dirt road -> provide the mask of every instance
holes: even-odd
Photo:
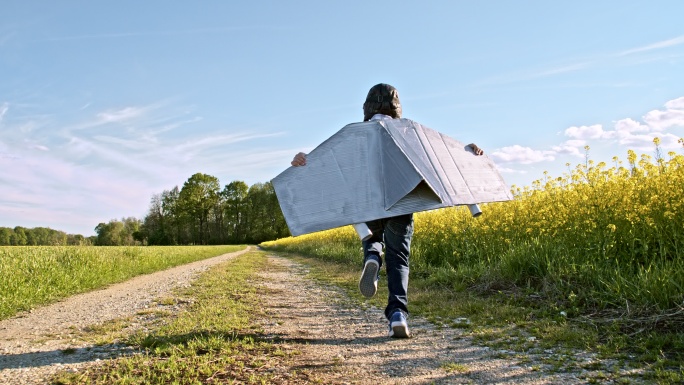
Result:
[[[540,362],[528,361],[522,365],[519,359],[502,359],[500,352],[475,344],[458,329],[439,328],[419,317],[410,317],[411,339],[388,339],[388,325],[381,308],[354,305],[340,288],[320,284],[307,278],[306,268],[288,259],[271,256],[272,262],[281,268],[265,274],[267,286],[279,295],[264,298],[266,306],[277,319],[263,325],[268,337],[303,353],[297,357],[297,369],[314,370],[330,384],[562,384],[586,383],[578,378],[578,373],[544,373],[539,370]]]

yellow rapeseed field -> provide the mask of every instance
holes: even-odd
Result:
[[[545,173],[544,178],[525,188],[513,187],[514,201],[482,205],[483,215],[473,219],[465,208],[458,207],[415,214],[415,234],[412,245],[411,274],[428,276],[437,270],[450,272],[448,280],[456,287],[484,288],[514,286],[536,291],[561,301],[570,302],[579,309],[596,309],[628,307],[646,312],[660,312],[684,306],[684,156],[671,152],[663,157],[656,138],[656,157],[629,151],[626,165],[615,156],[612,166],[588,160],[559,177],[552,177]],[[360,243],[351,226],[322,232],[264,243],[263,247],[297,252],[361,265]]]

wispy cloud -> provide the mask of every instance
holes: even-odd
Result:
[[[68,231],[70,223],[83,227],[83,223],[91,223],[92,227],[120,215],[143,216],[152,195],[179,184],[198,171],[224,178],[231,178],[253,182],[257,179],[268,180],[272,175],[264,175],[264,169],[279,164],[288,164],[293,150],[286,155],[266,146],[262,143],[283,133],[212,126],[193,114],[192,109],[164,101],[145,105],[132,105],[116,108],[95,110],[91,107],[78,109],[80,118],[67,124],[60,124],[60,113],[39,118],[26,116],[20,121],[7,119],[13,104],[0,102],[3,132],[11,133],[0,138],[0,183],[4,187],[0,200],[0,217],[17,225],[48,226],[54,223],[57,229]],[[27,223],[25,218],[40,218],[41,223]],[[243,144],[248,141],[255,142],[255,150]]]
[[[0,105],[0,124],[3,120],[5,115],[9,110],[9,103],[5,102],[1,104]]]
[[[162,107],[162,103],[157,103],[145,106],[129,106],[117,109],[110,109],[96,113],[93,118],[87,120],[74,125],[65,127],[64,131],[69,132],[77,130],[84,130],[98,127],[110,124],[120,124],[134,121],[141,118],[148,118],[150,113]]]
[[[579,62],[581,63],[576,63],[557,67],[548,69],[542,70],[538,72],[530,74],[530,78],[541,77],[546,77],[566,73],[579,71],[587,68],[591,66],[592,62]]]
[[[650,51],[662,49],[684,44],[684,36],[681,36],[661,41],[644,46],[634,48],[623,51],[617,54],[619,56],[624,56]]]
[[[160,134],[165,132],[174,130],[186,125],[197,123],[203,120],[202,117],[197,116],[187,119],[183,119],[173,120],[173,117],[169,120],[165,120],[158,122],[154,122],[154,126],[150,126],[149,135],[145,135],[146,138],[153,138]],[[156,127],[159,126],[159,128]]]
[[[625,62],[624,57],[631,55],[665,49],[679,45],[684,44],[684,36],[680,36],[674,38],[618,52],[595,55],[579,59],[571,58],[560,64],[552,64],[545,67],[537,68],[531,68],[513,73],[497,75],[476,83],[481,85],[504,84],[531,80],[587,70],[597,67],[614,64],[616,58],[621,58],[620,65],[631,65],[640,64],[672,58],[671,56],[661,57],[651,57],[640,60]],[[625,86],[624,82],[609,86]],[[578,86],[575,82],[572,86]]]
[[[153,189],[146,180],[127,177],[124,173],[109,171],[103,167],[82,166],[46,154],[29,157],[0,158],[0,182],[3,186],[3,193],[0,199],[0,215],[6,219],[12,219],[16,225],[33,226],[49,226],[57,229],[90,235],[96,224],[119,216],[123,213],[141,215]],[[83,223],[92,223],[91,231],[83,230]]]
[[[228,135],[210,136],[191,141],[174,146],[173,150],[176,152],[181,152],[197,150],[204,150],[210,147],[223,146],[260,138],[265,138],[283,135],[280,133],[249,134],[246,133],[237,133]]]
[[[38,150],[43,151],[50,151],[50,149],[46,146],[37,144],[33,144],[32,146],[31,144],[29,148]]]
[[[485,85],[489,86],[494,85],[515,83],[551,77],[568,73],[576,72],[588,69],[596,64],[596,59],[557,64],[544,67],[528,68],[514,72],[498,74],[479,81],[474,84],[479,85]]]
[[[102,124],[122,122],[136,118],[142,115],[146,112],[146,108],[136,107],[127,107],[117,110],[112,110],[99,113],[96,115],[99,121],[97,125]]]
[[[307,151],[307,149],[298,148],[273,150],[272,148],[255,147],[257,148],[243,149],[225,157],[225,161],[213,167],[214,171],[218,174],[223,175],[248,175],[251,173],[257,173],[261,170],[268,169],[284,170],[290,166],[290,162],[294,154],[300,151]],[[269,180],[277,175],[265,175],[262,181]]]
[[[111,167],[122,168],[126,170],[139,172],[147,174],[155,172],[155,168],[150,168],[151,165],[145,163],[134,153],[127,152],[111,146],[105,146],[90,140],[83,138],[73,137],[70,142],[67,148],[73,159],[84,161],[86,160]]]

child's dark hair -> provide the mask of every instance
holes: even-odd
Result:
[[[364,121],[368,121],[376,114],[382,114],[387,115],[393,118],[401,118],[401,105],[399,99],[398,91],[392,85],[381,83],[372,87],[369,91],[366,100],[363,105],[364,117]]]

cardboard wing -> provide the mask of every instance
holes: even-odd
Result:
[[[327,229],[405,214],[452,206],[511,200],[512,195],[493,163],[487,156],[477,156],[462,143],[409,119],[390,119],[348,124],[308,154],[306,166],[288,168],[272,180],[278,200],[291,233],[295,236]]]

